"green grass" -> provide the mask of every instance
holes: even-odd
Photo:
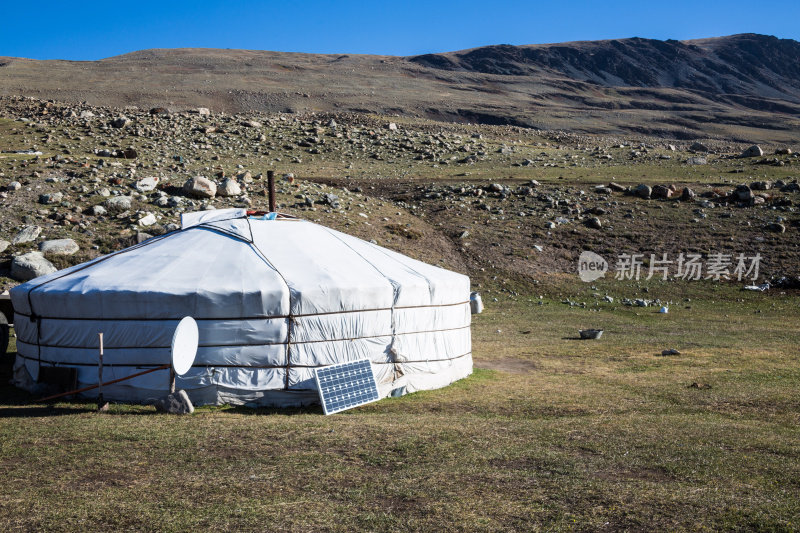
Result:
[[[487,311],[474,320],[475,374],[451,387],[383,401],[327,418],[316,408],[282,411],[205,406],[188,418],[156,414],[148,407],[113,404],[110,413],[96,414],[91,403],[62,403],[43,408],[8,387],[0,389],[0,527],[4,530],[258,530],[309,531],[397,530],[462,531],[642,529],[669,530],[797,530],[800,523],[800,446],[797,343],[800,338],[800,299],[793,295],[742,293],[735,287],[707,283],[651,284],[648,296],[692,301],[673,304],[668,315],[657,315],[653,309],[594,302],[593,292],[624,297],[631,286],[612,281],[590,287],[555,278],[518,298],[489,302]],[[574,340],[580,327],[603,327],[607,331],[599,341]],[[588,301],[585,309],[560,304],[563,294]],[[660,357],[662,348],[680,348],[680,356]],[[711,385],[710,389],[689,388],[695,382]]]

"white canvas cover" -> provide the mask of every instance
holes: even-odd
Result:
[[[469,277],[430,265],[317,224],[297,219],[262,220],[249,217],[243,209],[227,209],[183,215],[181,230],[147,240],[142,244],[30,281],[11,290],[17,338],[16,384],[31,389],[42,365],[77,367],[79,387],[97,383],[98,333],[104,333],[104,382],[169,363],[171,337],[181,317],[193,316],[201,331],[197,357],[191,371],[177,379],[177,386],[187,391],[194,404],[241,404],[286,406],[310,404],[318,400],[312,368],[363,358],[372,360],[382,395],[399,394],[441,387],[472,373]],[[169,385],[169,372],[158,371],[104,388],[105,398],[121,401],[140,401],[164,395]]]

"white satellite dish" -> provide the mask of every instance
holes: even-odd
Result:
[[[175,374],[179,376],[184,375],[192,366],[194,362],[198,348],[199,334],[197,323],[192,317],[186,316],[181,320],[176,328],[173,336],[171,348],[172,362],[172,367]]]

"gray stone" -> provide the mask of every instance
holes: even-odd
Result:
[[[63,199],[63,193],[59,192],[54,192],[56,193],[51,193],[43,194],[39,196],[39,203],[48,205],[52,204],[56,204],[60,203]]]
[[[391,131],[397,131],[398,127],[397,128],[397,124],[392,122],[387,125],[387,128]]]
[[[211,114],[209,109],[204,107],[201,107],[197,108],[197,113],[202,116],[207,116]]]
[[[644,199],[650,199],[652,191],[651,187],[645,184],[640,184],[635,187],[632,191],[634,195]]]
[[[79,251],[79,247],[73,239],[66,238],[64,239],[60,239],[44,241],[39,244],[39,249],[43,254],[66,255],[71,255]]]
[[[741,153],[740,157],[744,158],[753,157],[758,157],[763,156],[764,152],[758,145],[752,145]]]
[[[6,190],[11,191],[15,191],[19,190],[22,186],[20,182],[18,181],[12,181],[7,185]]]
[[[157,411],[172,414],[176,414],[180,415],[185,414],[190,414],[194,412],[194,408],[187,394],[184,390],[178,390],[176,392],[154,402]]]
[[[41,231],[41,227],[37,226],[24,226],[12,239],[12,244],[20,244],[34,241],[40,235]]]
[[[225,178],[222,183],[218,191],[219,196],[225,196],[227,197],[240,195],[242,191],[240,186],[236,180],[229,178]]]
[[[709,148],[703,144],[698,142],[694,142],[689,148],[690,151],[697,152],[709,152]]]
[[[595,229],[601,229],[602,225],[601,221],[599,218],[595,217],[590,217],[586,222],[586,226]]]
[[[751,189],[746,185],[740,185],[736,187],[734,192],[735,196],[741,201],[749,201],[753,198],[753,194]]]
[[[106,214],[107,212],[105,208],[101,205],[96,205],[94,206],[93,206],[91,211],[94,216],[101,216]]]
[[[121,213],[130,209],[132,205],[132,197],[128,196],[118,196],[110,198],[104,202],[104,206],[105,206],[107,210],[113,213]]]
[[[86,110],[82,110],[79,116],[79,117],[84,119],[88,118],[92,118],[95,116],[93,112]]]
[[[131,120],[124,116],[121,116],[116,118],[111,121],[110,125],[115,128],[123,128],[131,123]]]
[[[0,239],[0,253],[4,252],[11,244],[10,242],[2,239]]]
[[[11,277],[20,281],[27,281],[57,271],[56,267],[46,259],[42,253],[34,251],[13,258],[11,265]]]
[[[138,220],[138,224],[145,227],[151,226],[157,223],[157,219],[153,213],[146,213],[142,218]]]
[[[183,188],[184,192],[188,195],[200,198],[213,198],[217,192],[217,187],[214,182],[202,176],[196,176],[186,181]]]
[[[339,199],[337,195],[329,193],[323,195],[321,203],[329,205],[335,209],[339,209],[340,205]]]
[[[768,231],[779,233],[783,233],[786,231],[786,227],[782,224],[776,222],[774,223],[766,224],[765,229]]]
[[[135,185],[135,189],[141,193],[150,192],[154,190],[158,184],[160,178],[156,177],[146,177],[137,181]]]
[[[673,191],[668,187],[661,185],[657,185],[652,188],[651,195],[654,198],[667,199],[671,198]]]
[[[696,195],[696,194],[692,189],[688,187],[684,187],[680,199],[683,201],[689,201],[694,199]]]

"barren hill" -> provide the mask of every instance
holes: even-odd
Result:
[[[353,112],[409,115],[452,121],[505,124],[593,133],[635,133],[687,139],[717,137],[740,141],[796,142],[800,136],[800,42],[761,35],[746,34],[691,41],[632,39],[520,46],[498,45],[457,52],[406,57],[359,55],[326,55],[237,50],[201,49],[146,50],[92,62],[45,61],[0,57],[0,94],[30,96],[98,105],[184,108],[202,106],[225,112]]]

